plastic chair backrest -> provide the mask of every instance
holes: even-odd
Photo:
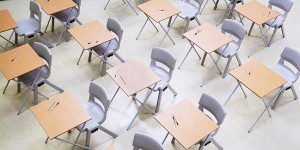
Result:
[[[92,81],[90,84],[89,91],[90,95],[89,97],[89,101],[95,104],[96,105],[98,105],[104,109],[105,113],[104,117],[106,117],[106,114],[108,110],[109,105],[109,101],[107,96],[106,91],[103,87],[95,82]],[[97,103],[96,104],[95,98],[96,98],[100,101],[103,106],[103,107]],[[105,121],[105,118],[104,119]]]
[[[170,53],[168,51],[158,47],[154,47],[156,48],[153,48],[151,55],[151,64],[149,65],[153,66],[157,66],[156,63],[157,62],[159,62],[165,65],[169,68],[169,73],[171,77],[173,72],[173,71],[175,68],[176,62],[176,58]]]
[[[34,19],[39,22],[39,27],[38,31],[40,31],[41,28],[42,14],[40,5],[36,2],[34,1],[30,1],[30,18]]]
[[[123,33],[123,29],[121,23],[117,20],[113,18],[109,17],[111,18],[108,18],[107,24],[106,26],[108,30],[115,33],[118,37],[118,45],[116,49],[117,50],[119,49],[121,42]]]
[[[133,150],[140,150],[138,149],[147,150],[163,150],[163,148],[161,144],[160,144],[152,138],[146,135],[138,133],[137,132],[134,136],[133,142],[132,146],[133,144]]]
[[[47,62],[48,66],[48,74],[47,76],[49,77],[51,73],[52,59],[52,54],[47,46],[43,44],[38,42],[34,42],[34,43],[32,47],[37,54]]]
[[[221,30],[223,33],[228,33],[236,37],[237,39],[238,37],[238,42],[236,42],[240,45],[245,36],[247,31],[245,27],[241,24],[238,22],[234,20],[229,19],[225,19],[223,24]]]
[[[206,93],[203,93],[199,101],[199,106],[198,108],[202,111],[204,111],[204,109],[208,111],[214,116],[217,121],[217,124],[220,126],[224,121],[226,114],[224,107],[219,102],[216,98]]]
[[[282,15],[284,18],[285,19],[287,15],[290,11],[292,7],[293,3],[291,0],[269,0],[269,8],[273,8],[271,7],[274,6],[278,8],[279,8],[284,11],[284,14]]]
[[[285,47],[285,48],[281,54],[281,57],[278,63],[287,67],[288,66],[284,65],[284,61],[287,61],[288,62],[296,68],[298,72],[296,74],[297,77],[294,82],[299,78],[300,74],[300,51],[297,50],[289,47]]]

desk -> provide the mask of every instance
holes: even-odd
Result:
[[[220,59],[221,55],[218,57],[216,61],[215,61],[211,55],[211,53],[220,48],[226,45],[227,46],[233,39],[230,38],[221,32],[220,30],[213,26],[206,23],[202,25],[183,34],[183,36],[187,38],[191,46],[188,52],[181,63],[179,67],[179,70],[185,60],[192,49],[196,52],[200,60],[201,58],[194,46],[195,45],[202,49],[205,53],[201,64],[203,66],[205,59],[207,54],[209,54],[212,59],[214,63],[213,67],[212,67],[207,75],[204,79],[202,85],[201,83],[201,87],[205,84],[212,71],[216,66],[221,74],[221,71],[217,65],[217,63]],[[222,53],[227,49],[225,48],[223,52]]]
[[[52,97],[48,100],[42,102],[35,106],[31,107],[31,110],[34,115],[41,126],[46,133],[48,137],[46,143],[49,137],[50,140],[55,138],[56,139],[77,146],[81,147],[86,148],[86,147],[80,145],[72,142],[67,141],[63,139],[58,138],[60,135],[76,127],[81,124],[84,124],[82,128],[83,129],[86,122],[92,118],[89,115],[80,104],[77,99],[73,96],[71,92],[65,92],[58,95]],[[80,136],[81,132],[81,129],[80,132],[78,136]]]
[[[280,13],[260,3],[255,0],[254,0],[250,2],[235,8],[233,9],[237,12],[241,22],[242,22],[243,25],[242,19],[243,20],[240,15],[242,15],[252,21],[252,24],[249,32],[248,33],[249,37],[250,35],[250,34],[255,23],[256,24],[258,25],[262,36],[258,42],[255,46],[254,49],[256,49],[259,43],[263,40],[265,44],[266,47],[267,45],[267,43],[264,38],[267,32],[269,31],[270,27],[263,33],[261,26],[268,21],[273,20],[271,19],[277,20],[273,18],[280,16]],[[250,55],[247,57],[250,57],[251,56],[251,52]]]
[[[170,3],[168,0],[152,0],[137,6],[141,11],[143,11],[147,18],[147,19],[139,33],[136,39],[139,37],[146,24],[148,21],[149,20],[156,29],[158,33],[158,30],[151,19],[152,19],[159,24],[165,33],[165,34],[159,45],[160,46],[167,35],[173,43],[175,45],[174,41],[172,39],[168,33],[172,26],[176,20],[178,16],[178,15],[181,11]],[[169,27],[169,29],[167,30],[161,25],[161,21],[168,19],[175,15],[177,15],[176,16],[173,22]]]
[[[0,47],[4,49],[4,51],[7,50],[7,47],[9,43],[13,44],[10,41],[15,31],[14,30],[16,27],[17,29],[17,25],[16,23],[12,17],[7,9],[3,9],[5,10],[0,10],[0,33],[3,32],[13,29],[13,30],[10,36],[9,39],[7,39],[4,37],[0,35],[3,39],[7,41],[7,44],[6,42],[5,46],[0,45]]]
[[[78,65],[84,51],[85,50],[87,50],[91,53],[95,54],[95,56],[99,57],[102,61],[106,61],[103,58],[98,56],[94,51],[93,51],[89,49],[93,47],[102,44],[115,38],[114,34],[113,34],[104,26],[98,21],[97,20],[71,29],[68,30],[75,39],[83,48],[82,52],[79,59],[78,58],[77,65]],[[96,69],[93,79],[95,79],[98,73],[98,69]],[[105,68],[103,68],[102,71],[102,75],[104,75]],[[89,61],[91,61],[90,58],[92,57],[89,57]],[[109,42],[108,46],[110,44]]]
[[[135,116],[131,122],[127,130],[130,128],[133,122],[142,108],[144,107],[145,108],[149,110],[153,115],[155,113],[146,106],[144,105],[147,101],[152,91],[147,95],[145,100],[146,101],[142,102],[136,98],[137,93],[142,90],[152,85],[156,86],[156,83],[160,81],[160,79],[149,67],[145,65],[140,61],[136,59],[131,59],[119,65],[114,67],[107,70],[108,75],[114,80],[119,87],[118,88],[113,97],[111,101],[112,102],[113,100],[120,88],[125,92],[127,96],[131,96],[140,103],[143,107],[139,108],[139,109]]]
[[[287,82],[287,81],[278,74],[260,62],[256,60],[251,60],[251,61],[241,66],[240,66],[229,72],[233,77],[237,80],[238,84],[227,100],[224,105],[228,102],[231,97],[238,87],[240,86],[242,90],[241,84],[242,84],[254,93],[260,98],[261,98],[265,106],[265,108],[258,118],[251,127],[249,131],[248,130],[249,134],[253,128],[258,121],[267,109],[269,115],[271,118],[271,115],[268,109],[269,107],[277,96],[281,91],[281,87]],[[280,89],[275,96],[271,100],[267,105],[264,99],[265,96],[273,91],[279,88],[280,88]],[[243,91],[244,92],[245,96],[246,96],[245,92]]]
[[[53,14],[67,9],[72,8],[76,6],[76,2],[75,4],[72,0],[39,0],[35,0],[36,2],[40,4],[40,5],[47,15],[50,15],[54,20],[54,18]],[[66,24],[62,22],[60,22],[64,25],[64,29],[62,31],[60,36],[57,41],[57,44],[58,46],[61,39],[63,33],[65,29],[70,27]],[[70,15],[70,14],[69,13],[67,20],[68,23]],[[52,27],[54,27],[54,21],[52,21]],[[54,28],[52,28],[51,30],[53,33],[54,29]],[[68,38],[68,33],[66,33],[66,34]],[[70,13],[73,11],[71,9]]]
[[[206,137],[220,126],[216,124],[209,118],[200,110],[189,101],[187,100],[183,100],[170,108],[164,112],[157,115],[155,118],[168,132],[168,133],[163,142],[164,144],[164,142],[167,137],[169,133],[186,149],[187,149]],[[178,126],[173,119],[173,115],[178,123]]]
[[[28,43],[24,45],[20,46],[11,50],[0,54],[0,69],[3,74],[8,81],[5,87],[3,94],[4,94],[7,87],[10,81],[13,80],[19,83],[20,82],[15,79],[16,78],[35,69],[40,68],[45,64],[43,60],[37,54]],[[26,96],[21,107],[20,108],[18,113],[19,115],[25,103],[26,97],[28,96]],[[34,98],[34,102],[36,105],[37,101],[37,96],[35,96]],[[18,84],[18,86],[18,93],[20,89]],[[39,76],[40,70],[39,72],[36,78]],[[34,87],[30,87],[28,90],[32,88]]]

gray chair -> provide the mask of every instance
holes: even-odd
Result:
[[[90,82],[89,92],[90,94],[87,102],[84,106],[85,109],[92,118],[91,120],[87,121],[83,129],[82,128],[82,124],[76,128],[79,130],[82,129],[82,131],[80,132],[86,132],[86,141],[85,146],[89,148],[90,142],[91,134],[95,132],[99,129],[115,138],[118,136],[118,135],[107,129],[101,125],[106,119],[107,113],[109,107],[110,101],[109,101],[107,96],[106,91],[102,86],[94,82]],[[78,136],[75,142],[76,143],[79,137]],[[98,101],[95,100],[98,99]]]
[[[51,48],[53,47],[50,43],[40,36],[41,24],[42,18],[42,14],[40,5],[36,2],[34,1],[30,1],[30,7],[29,5],[30,12],[30,16],[28,19],[20,20],[16,21],[17,26],[18,26],[15,30],[15,44],[18,44],[18,36],[24,36],[24,43],[28,43],[28,38],[35,37],[37,37],[40,41],[46,45]]]
[[[186,32],[189,26],[190,21],[195,20],[196,20],[197,24],[200,25],[202,25],[197,17],[197,16],[200,12],[202,4],[203,4],[203,0],[194,0],[197,4],[190,2],[190,0],[186,0],[183,2],[179,3],[179,4],[175,6],[182,11],[178,15],[178,16],[186,20],[186,25],[184,29],[184,33]]]
[[[152,138],[144,134],[136,133],[135,133],[133,141],[133,150],[140,150],[138,149],[145,150],[164,150],[161,144],[156,141]]]
[[[222,104],[214,97],[206,93],[203,93],[200,99],[198,108],[202,111],[206,110],[212,114],[217,122],[218,127],[219,126],[223,123],[227,113],[226,113],[224,108]],[[213,137],[216,135],[219,129],[220,128],[216,129],[216,130],[199,142],[200,145],[199,150],[202,150],[204,146],[210,143],[211,142],[220,150],[224,149],[215,141]]]
[[[237,40],[235,40],[229,43],[228,46],[224,46],[215,51],[218,55],[220,55],[225,58],[229,58],[228,59],[225,69],[223,73],[222,78],[225,78],[228,72],[228,69],[229,67],[233,56],[235,56],[240,66],[241,65],[242,65],[238,55],[238,51],[243,40],[245,36],[247,31],[245,27],[243,25],[236,21],[235,20],[225,19],[221,29],[221,32],[225,34],[226,33],[227,33],[235,37],[236,37]]]
[[[291,89],[295,100],[298,99],[296,92],[293,85],[298,79],[300,75],[300,51],[294,49],[289,47],[286,47],[281,54],[280,58],[277,64],[271,67],[271,69],[278,73],[280,75],[288,81],[288,82],[283,85],[283,89],[276,98],[273,104],[272,109],[274,109],[276,108],[281,97],[286,90]]]
[[[159,110],[162,94],[168,87],[174,95],[175,96],[177,95],[176,91],[171,87],[169,83],[172,77],[173,72],[175,68],[176,62],[176,58],[170,53],[168,51],[161,48],[156,47],[152,49],[150,69],[153,71],[160,77],[161,81],[158,82],[155,87],[151,88],[154,91],[159,91],[156,109],[155,112],[157,113]],[[167,68],[168,68],[168,70],[164,69]]]
[[[121,23],[117,20],[113,18],[108,18],[107,25],[106,24],[107,29],[117,36],[117,38],[114,38],[114,39],[104,43],[91,48],[91,50],[89,53],[89,55],[88,62],[92,62],[91,61],[92,54],[95,54],[98,58],[102,59],[101,60],[95,72],[93,79],[95,79],[98,74],[98,70],[100,69],[101,63],[102,62],[103,62],[101,76],[105,76],[106,64],[107,63],[110,65],[107,61],[107,58],[111,56],[116,56],[121,62],[125,62],[124,61],[116,52],[119,50],[120,46],[122,40],[123,30]],[[83,49],[82,52],[78,60],[77,65],[78,65],[84,51]]]
[[[266,25],[270,26],[270,27],[274,28],[274,31],[270,40],[268,46],[270,46],[275,35],[278,29],[281,28],[283,39],[285,36],[285,34],[283,24],[287,16],[290,11],[293,4],[294,3],[290,0],[269,0],[269,8],[276,7],[284,11],[284,13],[276,18],[275,22],[274,19],[267,22]]]
[[[47,29],[51,19],[52,19],[52,24],[51,31],[54,32],[54,22],[55,18],[64,25],[63,30],[62,29],[59,39],[58,37],[57,45],[58,45],[62,36],[65,31],[66,33],[66,41],[69,41],[69,35],[67,31],[70,27],[70,23],[74,22],[75,20],[79,25],[83,24],[78,20],[78,18],[80,14],[81,0],[74,0],[72,1],[78,5],[76,6],[62,11],[52,14],[48,21],[47,25],[44,32],[46,33]]]
[[[46,98],[48,98],[47,97],[38,92],[38,87],[44,84],[45,83],[55,89],[62,93],[64,90],[58,87],[52,83],[47,80],[50,76],[51,75],[52,55],[49,49],[44,45],[40,43],[36,42],[35,42],[32,47],[39,56],[45,60],[46,64],[40,68],[38,68],[29,72],[18,77],[18,79],[22,85],[24,85],[27,89],[27,94],[23,101],[22,105],[18,113],[19,114],[20,114],[23,107],[31,90],[35,91],[34,92],[34,104],[37,104],[38,102],[38,94]],[[19,84],[18,86],[18,92],[21,90]]]

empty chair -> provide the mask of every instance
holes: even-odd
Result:
[[[34,92],[34,104],[37,104],[38,102],[38,94],[47,98],[47,97],[38,92],[38,87],[44,84],[45,83],[62,93],[64,90],[58,87],[47,80],[50,76],[51,75],[52,55],[49,49],[44,45],[40,43],[36,42],[35,41],[32,47],[39,56],[45,60],[46,64],[40,68],[38,68],[20,76],[18,79],[22,85],[26,86],[28,90],[27,94],[23,101],[21,108],[20,108],[18,113],[19,115],[24,105],[31,90],[35,91]],[[18,91],[20,91],[20,86],[18,86]]]
[[[267,25],[274,28],[274,31],[270,40],[268,46],[270,46],[275,35],[278,29],[281,28],[283,39],[285,36],[285,34],[283,24],[287,16],[290,11],[293,4],[294,3],[290,0],[269,0],[269,7],[272,8],[273,6],[278,8],[285,12],[284,13],[276,18],[274,21],[274,19],[267,22],[266,25]]]
[[[144,134],[136,133],[135,133],[133,141],[133,150],[141,150],[139,149],[144,150],[163,150],[163,148],[161,144],[156,141],[152,138]]]
[[[76,128],[79,130],[82,129],[82,131],[80,132],[86,132],[86,142],[84,146],[89,147],[90,142],[91,134],[95,132],[99,129],[110,135],[115,138],[118,136],[118,135],[107,129],[101,125],[106,119],[107,112],[109,107],[109,101],[107,96],[106,91],[102,86],[94,82],[90,82],[89,92],[90,94],[87,102],[84,106],[85,109],[92,118],[91,120],[87,121],[83,129],[82,128],[82,124]],[[79,137],[78,136],[75,142],[76,143]],[[98,99],[97,101],[95,100]]]
[[[222,33],[227,33],[235,37],[236,37],[237,40],[235,40],[224,46],[215,51],[218,55],[220,55],[225,58],[229,58],[228,59],[225,69],[223,73],[222,78],[225,78],[228,72],[228,69],[229,67],[233,56],[235,56],[240,66],[241,65],[242,65],[238,55],[238,51],[243,40],[246,34],[246,29],[243,25],[236,21],[235,20],[225,19],[221,29]]]
[[[42,19],[42,14],[40,5],[36,2],[34,1],[30,1],[30,8],[29,6],[30,12],[30,16],[28,19],[20,20],[16,21],[18,27],[15,30],[15,43],[18,44],[18,36],[24,36],[24,43],[28,43],[28,38],[32,37],[36,37],[43,43],[49,47],[53,47],[51,44],[40,36],[41,23]]]
[[[181,13],[178,14],[180,17],[186,20],[186,25],[184,29],[184,33],[186,32],[189,26],[190,21],[195,20],[196,20],[197,24],[200,25],[200,22],[197,16],[200,12],[202,4],[203,4],[203,0],[194,0],[197,4],[190,2],[190,0],[184,0],[186,1],[179,3],[181,4],[176,5],[177,8],[181,10]]]
[[[225,110],[222,104],[214,97],[206,93],[203,93],[200,99],[198,108],[202,111],[206,110],[212,114],[217,122],[216,124],[219,126],[221,126],[221,125],[224,121],[226,114]],[[199,150],[203,149],[203,146],[208,144],[211,142],[220,150],[224,149],[215,141],[213,137],[216,135],[219,129],[219,128],[206,137],[199,142],[200,145]]]
[[[90,62],[91,61],[92,53],[96,55],[97,57],[101,59],[101,60],[98,66],[94,75],[93,79],[95,79],[98,73],[98,71],[101,65],[102,60],[103,62],[101,75],[104,76],[105,74],[107,59],[109,57],[114,55],[115,56],[122,62],[124,62],[124,60],[116,53],[120,46],[122,38],[123,32],[122,26],[119,21],[113,18],[108,18],[107,25],[106,24],[107,29],[113,33],[118,37],[114,39],[104,43],[91,48],[91,50],[89,54],[88,62]],[[78,65],[84,51],[83,49],[82,52],[78,60],[77,65]]]
[[[152,88],[152,90],[157,91],[159,91],[156,109],[155,112],[157,112],[159,111],[160,103],[163,91],[165,91],[168,87],[174,95],[175,96],[177,95],[176,91],[169,85],[170,80],[171,80],[174,69],[175,69],[176,59],[173,55],[166,50],[156,47],[152,49],[150,69],[153,71],[160,77],[161,81],[158,82],[155,87]],[[168,68],[168,70],[167,70],[163,68]]]
[[[281,97],[286,90],[291,89],[295,100],[298,99],[296,92],[293,85],[298,79],[300,75],[300,51],[294,49],[289,47],[286,47],[281,54],[280,58],[277,64],[271,67],[272,69],[288,81],[288,82],[283,85],[283,89],[276,98],[272,107],[272,109],[275,109]]]
[[[59,39],[58,37],[57,45],[58,45],[64,32],[66,32],[66,41],[69,41],[69,36],[67,30],[69,27],[70,29],[70,23],[71,23],[75,21],[80,25],[82,24],[78,19],[78,18],[80,14],[81,0],[74,0],[72,1],[78,5],[76,6],[62,11],[52,14],[48,21],[47,25],[45,29],[45,33],[47,29],[51,19],[52,19],[52,26],[51,31],[54,32],[54,18],[55,18],[64,25],[63,30],[62,29]]]

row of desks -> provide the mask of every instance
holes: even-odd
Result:
[[[186,148],[190,147],[219,127],[214,123],[196,107],[187,100],[183,100],[169,109],[154,118]],[[77,101],[75,97],[69,92],[65,92],[35,106],[31,108],[32,111],[50,139],[56,138],[63,133],[91,119],[89,115],[83,110],[81,105]],[[269,93],[282,86],[287,81],[258,61],[253,60],[231,71],[230,74],[238,81],[238,85],[233,92],[242,84],[251,90],[261,98],[265,97]],[[127,95],[136,99],[136,93],[160,81],[159,77],[146,66],[138,60],[129,60],[122,64],[107,70],[107,72],[114,81],[119,87],[117,93],[120,87]],[[2,72],[8,80],[15,78],[25,73],[44,65],[41,60],[34,52],[28,44],[22,46],[4,53],[0,54],[0,61],[6,63],[0,63],[0,68]],[[205,53],[210,53],[232,41],[233,40],[223,34],[215,28],[207,24],[205,24],[184,34],[191,44],[191,49],[196,45],[205,51]],[[106,28],[97,21],[95,21],[69,30],[74,37],[84,49],[88,49],[92,47],[110,40],[114,38]],[[159,22],[179,13],[178,11],[170,12],[166,11],[169,7],[164,7],[157,9],[149,9],[145,3],[138,7],[146,14],[148,20],[152,19],[159,23]],[[269,104],[264,103],[266,107],[259,117],[252,126],[249,131],[250,132],[254,126],[273,101],[272,99]],[[49,111],[49,107],[56,101],[60,101],[59,106],[53,111]],[[251,20],[249,15],[240,8],[235,10]],[[267,13],[269,21],[277,16],[271,13]],[[157,1],[150,1],[149,6],[158,6]],[[252,21],[260,25],[264,23],[252,18]],[[178,122],[179,126],[174,126],[173,115]],[[145,105],[146,101],[140,103],[140,108],[146,107]],[[132,123],[139,112],[138,111],[128,128],[129,129]],[[248,5],[259,4],[255,1]],[[78,118],[78,110],[82,110]],[[158,15],[157,19],[152,16]],[[165,36],[168,36],[168,29]],[[41,4],[42,6],[45,1],[42,1]],[[165,17],[162,15],[167,12]],[[56,126],[52,124],[57,122]],[[69,114],[67,115],[59,115],[61,114]],[[46,11],[51,12],[51,10]],[[26,64],[29,66],[24,66]]]

